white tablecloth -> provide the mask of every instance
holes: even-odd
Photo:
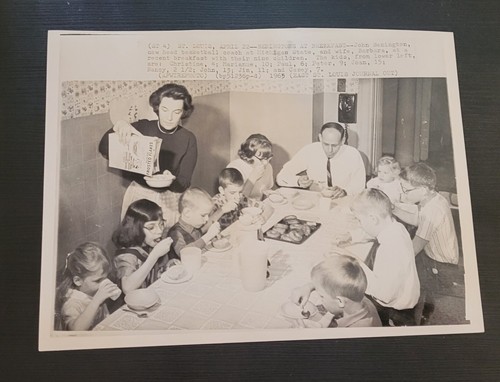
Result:
[[[120,309],[116,311],[95,327],[94,330],[151,330],[216,329],[288,328],[294,326],[294,320],[281,315],[281,306],[289,300],[292,289],[310,281],[310,272],[313,266],[333,252],[355,255],[363,260],[371,245],[365,244],[342,249],[332,247],[332,239],[339,234],[344,233],[359,226],[351,214],[348,206],[349,198],[333,201],[331,210],[319,210],[319,193],[308,191],[300,191],[299,197],[311,198],[315,206],[307,210],[298,210],[293,207],[291,200],[281,205],[271,204],[275,210],[273,214],[263,227],[264,231],[287,215],[294,214],[300,219],[316,221],[323,225],[304,242],[299,245],[268,239],[269,244],[270,276],[267,280],[265,289],[258,292],[250,292],[245,290],[239,277],[237,237],[241,227],[239,221],[230,227],[232,232],[230,237],[233,247],[224,252],[215,252],[208,250],[204,253],[202,269],[190,280],[179,284],[172,284],[159,280],[150,286],[160,297],[161,303],[144,318],[140,318],[133,313]],[[311,300],[319,304],[317,296],[313,293]],[[313,318],[319,320],[320,314]]]

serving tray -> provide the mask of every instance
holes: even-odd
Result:
[[[301,244],[307,240],[310,236],[320,228],[321,223],[318,222],[300,219],[293,215],[288,215],[282,219],[264,233],[264,236],[269,239],[290,243],[295,244]],[[292,233],[292,231],[298,231],[301,235],[300,239],[296,234]],[[280,236],[276,236],[278,231]]]

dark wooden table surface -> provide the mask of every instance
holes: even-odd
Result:
[[[5,0],[0,3],[1,79],[0,91],[1,241],[1,379],[6,380],[115,380],[119,381],[182,380],[384,380],[388,381],[435,380],[465,381],[500,380],[500,298],[499,211],[498,204],[499,174],[500,68],[500,3],[496,1],[326,1],[128,1],[120,2],[88,1],[23,1]],[[461,99],[485,325],[486,334],[296,342],[214,345],[38,353],[37,348],[42,212],[46,54],[47,29],[105,30],[230,29],[270,27],[375,28],[450,31],[455,33]]]

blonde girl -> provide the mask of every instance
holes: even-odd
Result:
[[[105,250],[97,243],[87,242],[80,245],[72,252],[67,255],[66,264],[63,275],[63,279],[56,291],[56,318],[59,314],[62,330],[90,330],[109,314],[105,301],[109,298],[121,293],[117,286],[107,279],[111,269]]]

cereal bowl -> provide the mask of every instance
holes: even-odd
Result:
[[[268,196],[268,197],[271,202],[276,203],[281,203],[285,200],[283,195],[282,195],[278,193],[273,193]]]
[[[183,265],[179,261],[179,264],[174,265],[168,268],[161,276],[161,280],[168,283],[181,283],[189,280],[192,276]]]
[[[165,172],[167,173],[160,174],[156,174],[152,176],[144,176],[144,179],[149,186],[155,188],[160,188],[169,187],[175,179],[176,177],[169,172]]]
[[[248,215],[252,217],[255,217],[261,214],[262,213],[262,209],[257,207],[246,207],[242,209],[242,214],[244,215]]]
[[[248,226],[252,224],[253,222],[253,218],[252,216],[247,214],[244,214],[239,217],[239,219],[240,223],[245,226]]]
[[[280,188],[279,191],[280,194],[286,198],[292,198],[296,196],[297,196],[298,192],[296,189],[292,188]]]
[[[150,289],[136,289],[126,294],[124,299],[126,304],[130,309],[137,310],[144,310],[149,308],[158,303],[160,299],[158,295],[154,290]]]
[[[298,198],[292,203],[295,208],[298,209],[303,210],[312,208],[314,205],[313,201],[307,198]]]
[[[228,239],[226,238],[220,238],[222,239],[214,240],[212,243],[213,247],[217,249],[225,249],[229,247],[230,245],[230,243]]]
[[[321,195],[324,197],[331,198],[334,194],[334,193],[333,189],[328,187],[321,190]]]

